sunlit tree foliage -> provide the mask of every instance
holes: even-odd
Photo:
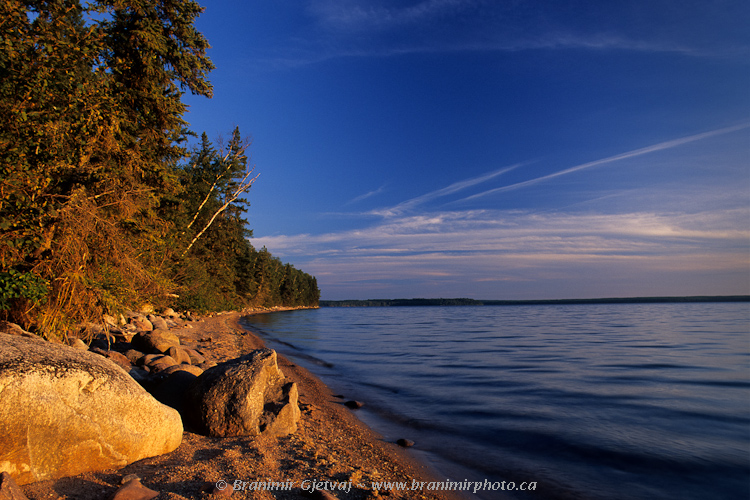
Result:
[[[193,0],[98,0],[82,4],[77,0],[6,0],[0,3],[0,316],[19,322],[47,336],[57,335],[74,325],[146,300],[158,304],[185,290],[195,307],[239,306],[262,302],[255,267],[257,253],[248,242],[243,215],[244,201],[237,187],[247,181],[246,144],[235,129],[229,144],[213,147],[206,137],[187,165],[184,92],[210,97],[213,89],[206,78],[213,66],[206,54],[209,42],[195,29],[194,21],[203,9]],[[199,283],[212,284],[202,295]]]

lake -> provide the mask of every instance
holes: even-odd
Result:
[[[312,371],[337,392],[367,404],[357,415],[389,440],[405,437],[417,443],[413,450],[449,480],[536,481],[535,492],[477,494],[472,498],[614,499],[750,499],[750,305],[746,303],[677,303],[673,304],[610,304],[432,307],[327,308],[258,315],[246,318],[246,326],[267,341],[268,345]]]

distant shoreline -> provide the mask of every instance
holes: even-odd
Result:
[[[530,305],[566,305],[589,304],[629,304],[652,303],[707,303],[730,302],[750,302],[750,295],[733,295],[729,296],[685,296],[663,297],[630,297],[608,298],[568,299],[499,300],[481,300],[465,298],[430,298],[396,299],[346,300],[319,300],[319,307],[403,307],[426,306],[507,306]]]

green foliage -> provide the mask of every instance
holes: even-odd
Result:
[[[11,269],[8,271],[0,272],[0,311],[7,311],[15,303],[21,301],[35,303],[43,300],[46,296],[48,292],[48,282],[42,278],[30,272],[22,272],[15,269]]]
[[[201,138],[201,143],[181,172],[184,216],[172,208],[171,215],[177,224],[185,224],[185,240],[191,240],[202,230],[201,236],[180,261],[179,283],[181,287],[179,306],[189,309],[206,310],[235,309],[251,306],[318,306],[319,292],[315,279],[272,256],[265,248],[258,251],[247,241],[253,232],[247,230],[243,216],[247,202],[241,198],[234,198],[237,188],[247,177],[247,157],[245,153],[249,141],[243,140],[238,129],[234,129],[230,142],[213,146],[204,133]]]
[[[74,324],[147,301],[167,305],[171,293],[184,291],[185,303],[202,309],[238,307],[251,303],[262,288],[253,282],[254,248],[245,240],[249,234],[241,217],[244,207],[237,186],[249,187],[244,142],[236,129],[227,145],[216,148],[205,139],[196,161],[184,166],[186,133],[184,91],[209,97],[213,91],[205,76],[214,67],[206,55],[209,44],[193,25],[202,8],[193,0],[93,0],[84,4],[79,0],[6,0],[0,3],[0,261],[3,315],[47,336],[56,336]]]

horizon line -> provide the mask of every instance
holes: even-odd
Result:
[[[562,303],[566,302],[589,303],[610,301],[615,302],[637,301],[642,302],[667,302],[671,301],[680,302],[690,301],[695,302],[724,302],[750,302],[750,294],[731,294],[729,295],[678,295],[654,296],[607,297],[571,298],[549,299],[477,299],[465,297],[435,297],[431,298],[421,297],[388,299],[384,298],[358,299],[319,299],[320,303],[326,302],[330,303],[339,302],[396,302],[401,301],[405,302],[420,301],[463,301],[472,302],[478,305],[485,303],[514,303],[518,304],[527,303]]]

